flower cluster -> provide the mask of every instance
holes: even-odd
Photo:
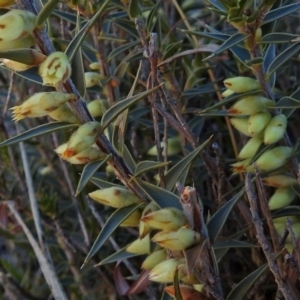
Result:
[[[255,164],[261,172],[269,174],[262,179],[264,184],[275,189],[273,194],[269,200],[269,208],[272,210],[282,208],[288,205],[294,200],[296,193],[293,186],[298,184],[297,180],[289,174],[278,174],[277,169],[281,168],[286,164],[293,154],[293,148],[286,146],[279,146],[275,144],[284,137],[287,126],[287,118],[284,114],[272,115],[269,109],[274,106],[273,101],[260,95],[260,85],[256,80],[246,77],[237,77],[224,80],[224,84],[227,88],[223,94],[223,96],[229,97],[233,94],[248,93],[246,97],[241,96],[239,100],[230,107],[227,111],[228,115],[231,116],[230,121],[233,126],[243,134],[250,137],[248,141],[241,150],[238,156],[241,160],[231,165],[234,173],[247,172],[255,172]],[[259,149],[263,149],[263,145],[271,147],[258,156]],[[271,174],[268,173],[277,171],[277,173]],[[250,96],[248,92],[253,92]]]
[[[188,273],[185,258],[181,252],[202,241],[201,240],[200,234],[189,227],[186,215],[182,210],[172,207],[161,209],[155,202],[149,202],[142,210],[138,209],[133,212],[120,226],[139,226],[139,238],[134,241],[126,247],[126,252],[137,254],[146,254],[147,257],[142,264],[141,268],[150,271],[149,276],[149,280],[164,283],[168,283],[173,282],[175,274],[178,271],[178,277],[182,282],[192,284],[190,283],[198,282],[192,275]],[[113,187],[97,190],[89,194],[92,199],[102,204],[117,208],[127,207],[128,205],[143,203],[140,199],[130,191],[122,187],[117,187]],[[156,244],[154,251],[151,251],[151,242]],[[156,234],[150,234],[156,230]],[[168,256],[172,253],[171,257]]]

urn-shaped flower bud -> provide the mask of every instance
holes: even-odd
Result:
[[[201,240],[200,234],[189,228],[182,227],[175,231],[171,231],[167,232],[163,231],[158,233],[152,238],[152,242],[154,242],[165,248],[166,248],[172,251],[182,251],[188,248]]]
[[[64,104],[55,110],[49,113],[49,116],[53,119],[57,121],[63,122],[76,123],[80,123],[76,116],[74,114],[68,106],[67,104]]]
[[[92,70],[99,70],[101,68],[101,64],[98,62],[94,62],[90,64],[89,63],[89,68]]]
[[[259,82],[251,78],[247,77],[237,76],[239,77],[229,78],[225,80],[224,79],[224,83],[225,87],[237,93],[245,93],[254,90],[259,90],[260,88],[260,86]]]
[[[43,80],[43,85],[57,86],[60,84],[64,83],[70,77],[71,73],[71,66],[67,56],[65,53],[57,51],[50,54],[46,59],[40,66],[39,71],[39,73]]]
[[[13,118],[16,122],[26,117],[41,117],[47,115],[61,106],[71,99],[75,99],[77,97],[73,94],[64,93],[58,92],[41,92],[43,93],[38,93],[34,95],[27,100],[22,104],[20,106],[16,106],[10,109],[13,111]]]
[[[89,197],[90,197],[94,200],[103,204],[106,205],[116,208],[120,208],[129,206],[133,204],[136,204],[141,203],[141,199],[134,194],[129,190],[125,188],[121,187],[108,187],[110,188],[100,189],[95,191],[91,193],[89,193]]]
[[[289,205],[294,199],[296,195],[296,194],[293,188],[291,187],[283,187],[276,189],[276,191],[275,192],[269,200],[269,206],[270,210],[274,210],[277,209],[282,208]]]
[[[273,105],[273,102],[270,100],[261,96],[255,95],[253,96],[249,96],[242,99],[237,102],[230,108],[226,111],[230,114],[243,115],[250,115],[255,114],[261,111],[267,107]]]
[[[187,272],[184,259],[169,259],[162,262],[157,265],[150,271],[149,276],[149,280],[162,283],[169,283],[174,281],[174,278],[176,270],[178,270],[178,278],[179,280],[187,274]]]
[[[104,159],[107,155],[103,152],[97,147],[90,147],[80,152],[73,156],[66,159],[69,163],[74,164],[85,164],[98,160]],[[67,147],[67,142],[66,145]]]
[[[86,88],[88,88],[92,87],[96,85],[99,85],[100,80],[104,78],[102,75],[96,72],[85,72],[85,82]]]
[[[222,97],[228,97],[235,93],[235,92],[229,89],[227,89],[223,92],[222,93]]]
[[[128,216],[119,226],[124,227],[135,227],[139,226],[140,219],[142,215],[142,214],[141,210],[137,209],[133,212],[133,213]]]
[[[179,137],[172,137],[174,138],[169,138],[167,141],[168,145],[167,154],[168,156],[172,156],[176,155],[181,152],[182,148],[182,145]],[[154,146],[147,152],[148,155],[153,156],[157,156],[157,148],[158,147]],[[166,146],[165,142],[161,142],[161,146],[163,149],[163,150],[162,154],[165,155],[165,152]]]
[[[289,147],[285,146],[280,146],[275,148],[274,148],[265,152],[258,158],[256,162],[255,162],[259,170],[263,172],[271,171],[283,166],[291,156],[293,152],[293,149]],[[247,171],[252,172],[254,172],[254,163],[247,168]]]
[[[0,17],[0,41],[10,41],[23,38],[29,35],[31,35],[36,26],[35,24],[37,16],[29,11],[24,10],[12,9],[5,14]]]
[[[105,110],[105,106],[107,105],[107,101],[102,99],[97,99],[88,103],[87,106],[89,111],[93,117],[97,117],[102,116]]]
[[[155,211],[146,215],[141,218],[141,220],[149,225],[154,228],[159,229],[166,231],[175,230],[183,226],[187,223],[187,219],[182,211],[176,208],[170,207],[172,208],[166,208]]]
[[[95,121],[91,121],[84,124],[79,127],[72,135],[69,141],[68,142],[68,146],[66,150],[62,153],[62,157],[63,159],[67,159],[73,156],[90,147],[94,144],[96,140],[101,127],[100,123],[99,123]]]
[[[150,254],[144,261],[141,266],[141,268],[145,270],[149,270],[153,268],[161,262],[166,260],[167,258],[167,254],[165,249],[160,249]]]
[[[241,161],[231,164],[231,169],[233,173],[234,174],[243,173],[247,171],[247,167],[248,167],[251,161],[251,158],[246,158],[248,159],[245,159]]]
[[[262,178],[262,181],[265,185],[279,188],[280,187],[285,187],[299,184],[297,180],[293,177],[288,175],[274,175],[268,177]]]
[[[238,156],[241,159],[251,158],[254,156],[261,145],[263,141],[262,138],[258,137],[252,137],[245,145],[240,152]]]
[[[257,113],[255,114],[250,116],[248,120],[248,133],[252,136],[258,135],[258,134],[262,133],[262,132],[270,121],[271,119],[271,115],[269,111],[265,111],[263,112]]]
[[[267,144],[271,144],[275,143],[281,139],[284,135],[286,130],[287,124],[287,119],[285,115],[283,114],[279,114],[281,115],[274,116],[268,124],[265,129],[264,134],[264,143]]]
[[[4,51],[7,50],[25,48],[29,48],[35,44],[35,42],[32,36],[28,36],[23,38],[14,40],[0,40],[0,51]]]
[[[243,134],[247,136],[251,136],[250,135],[248,131],[248,118],[230,118],[230,122],[235,129],[236,129]]]
[[[137,254],[150,254],[151,251],[150,246],[150,237],[151,236],[147,235],[142,239],[137,239],[126,248],[126,252]]]
[[[139,237],[142,238],[151,231],[152,227],[147,223],[141,220],[140,219],[139,228]],[[156,211],[160,208],[159,207],[154,201],[151,201],[151,202],[147,204],[142,213],[142,217],[146,216],[146,215],[151,213],[152,212]]]

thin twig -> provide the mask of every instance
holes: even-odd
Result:
[[[267,238],[264,233],[263,227],[263,223],[259,216],[258,210],[258,206],[257,204],[258,200],[254,192],[253,187],[251,181],[251,174],[247,173],[245,177],[245,190],[247,194],[249,200],[253,223],[255,227],[258,241],[261,246],[268,263],[270,270],[273,274],[279,290],[281,291],[284,296],[286,300],[293,300],[288,286],[281,277],[279,269],[276,263],[275,256],[271,246]]]

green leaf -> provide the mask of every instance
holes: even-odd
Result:
[[[300,106],[300,100],[297,100],[291,97],[285,96],[278,100],[275,105],[274,108],[299,108]]]
[[[71,23],[72,24],[76,24],[76,15],[73,14],[75,13],[72,13],[68,12],[55,9],[52,13],[58,17]]]
[[[4,51],[0,51],[0,58],[12,60],[17,62],[29,65],[33,65],[35,63],[34,61],[33,52],[37,52],[38,51],[30,48],[20,48],[22,49],[17,49]]]
[[[213,56],[223,52],[228,49],[231,48],[236,45],[248,38],[251,35],[246,35],[242,33],[236,33],[228,38],[214,53],[205,59],[206,60],[212,57]]]
[[[273,213],[272,212],[272,216],[273,220],[275,218],[287,216],[300,215],[300,206],[287,206],[283,208],[278,210]]]
[[[230,213],[234,206],[244,193],[244,189],[238,193],[218,210],[209,220],[207,225],[208,231],[211,241],[215,241],[222,229]]]
[[[137,177],[150,170],[152,170],[160,168],[170,164],[172,162],[166,162],[148,161],[141,161],[143,162],[139,162],[136,167],[134,172],[134,176]]]
[[[132,41],[134,42],[128,43],[117,48],[110,52],[108,56],[107,57],[107,62],[109,62],[114,58],[118,56],[125,51],[139,44],[141,42],[137,41]]]
[[[22,72],[18,72],[14,71],[13,72],[19,76],[20,76],[28,80],[41,85],[43,84],[43,82],[41,78],[38,74],[38,69],[36,66],[35,68],[31,68],[27,70]],[[8,70],[10,70],[9,69],[5,67],[0,65],[0,67],[5,69]]]
[[[82,97],[85,97],[86,90],[85,79],[83,61],[81,47],[78,47],[77,51],[74,54],[74,58],[71,62],[72,71],[71,76],[71,78],[78,91]],[[76,35],[80,30],[80,15],[78,11],[77,17],[76,30]]]
[[[298,37],[297,35],[286,33],[281,33],[278,32],[274,33],[270,33],[263,36],[257,43],[264,44],[275,44],[288,43],[292,40]]]
[[[131,153],[126,145],[124,143],[123,148],[123,159],[124,159],[131,170],[135,170],[136,166],[136,163],[134,159],[131,154]]]
[[[53,123],[49,123],[41,125],[29,130],[22,133],[16,136],[6,140],[0,143],[0,147],[11,145],[27,140],[31,138],[39,136],[44,134],[53,132],[55,131],[68,129],[80,126],[77,124],[72,124],[64,122],[51,122]]]
[[[107,240],[124,220],[130,216],[137,208],[145,204],[141,203],[136,205],[136,204],[126,207],[118,209],[109,217],[95,241],[87,256],[84,261],[83,266],[88,263],[88,262],[100,249]]]
[[[266,71],[274,60],[276,56],[276,48],[275,44],[272,44],[268,45],[268,46],[264,56],[264,67]],[[274,87],[276,80],[276,72],[273,72],[271,76],[269,78],[269,82],[272,88],[273,87]]]
[[[80,193],[92,177],[97,170],[110,159],[111,155],[110,153],[104,160],[92,162],[86,165],[83,169],[76,191],[76,196]]]
[[[148,15],[146,22],[146,27],[148,32],[152,32],[152,25],[154,18],[158,16],[158,12],[161,2],[161,0],[158,0],[157,2],[152,8],[149,14]]]
[[[110,3],[110,0],[106,0],[102,5],[101,7],[89,21],[83,26],[79,32],[72,40],[65,51],[66,54],[70,62],[71,61],[72,61],[75,56],[75,54],[78,49],[81,45],[84,39],[90,31],[97,20],[105,11],[105,10]]]
[[[160,208],[174,207],[182,210],[179,197],[176,195],[166,190],[146,182],[138,178],[133,178],[133,182],[134,180],[138,185],[152,201],[156,202]]]
[[[178,180],[185,170],[189,168],[192,163],[197,157],[201,151],[205,148],[210,141],[211,137],[208,139],[193,151],[181,160],[169,170],[165,176],[166,182],[166,190],[170,191],[175,185]]]
[[[272,10],[266,14],[262,23],[263,25],[270,22],[277,20],[287,15],[289,15],[296,11],[296,10],[300,9],[300,3],[298,2],[299,3],[295,3],[288,5],[279,7],[279,8]]]
[[[10,262],[10,258],[9,261],[5,260],[4,258],[0,258],[1,268],[2,269],[4,269],[8,274],[14,278],[14,280],[20,284],[24,278],[24,274],[20,273],[21,270],[14,264]]]
[[[97,264],[94,266],[100,266],[118,261],[122,261],[129,258],[135,257],[140,255],[141,254],[137,254],[126,252],[126,248],[129,246],[127,244],[125,247],[119,250],[111,255],[107,257]]]
[[[117,184],[115,184],[109,181],[101,179],[101,177],[99,177],[96,175],[94,176],[90,179],[91,182],[97,186],[102,189],[112,187],[124,187]]]
[[[217,248],[219,249],[214,249],[215,254],[217,262],[220,262],[221,260],[228,251],[231,248]],[[228,238],[228,239],[233,240],[237,240],[241,238],[241,237],[245,235],[245,234],[249,229],[249,227],[246,227]]]
[[[260,267],[250,274],[235,286],[231,291],[227,297],[226,300],[237,300],[244,299],[251,287],[269,268],[268,264],[266,263]]]
[[[129,33],[133,37],[138,39],[139,37],[137,33],[136,29],[134,25],[134,22],[130,21],[131,20],[126,20],[118,18],[110,18],[112,21],[113,22]]]
[[[251,58],[249,53],[246,49],[236,46],[234,46],[229,49],[233,54],[234,54],[237,59],[247,67],[246,61],[249,61]]]
[[[118,102],[113,106],[108,109],[103,115],[101,121],[101,123],[103,130],[120,114],[134,104],[147,96],[151,94],[160,88],[160,86],[156,86],[156,87],[126,99]]]
[[[50,0],[46,2],[46,3],[43,7],[39,13],[37,17],[36,22],[37,27],[41,27],[47,20],[47,19],[51,14],[56,6],[60,1],[61,0]]]
[[[219,2],[221,1],[213,0],[208,0],[208,2],[214,6],[217,10],[223,13],[227,13],[227,9]]]
[[[217,239],[214,244],[213,247],[215,250],[227,248],[244,248],[259,247],[253,244],[242,241],[230,239],[221,238],[217,238]]]
[[[224,34],[220,32],[216,33],[212,33],[197,31],[185,30],[181,29],[179,30],[186,34],[194,35],[207,38],[221,41],[225,41],[230,38],[230,35]]]
[[[267,70],[267,76],[269,76],[274,72],[287,61],[295,54],[300,50],[300,42],[298,42],[293,44],[278,55],[270,65],[268,69]]]

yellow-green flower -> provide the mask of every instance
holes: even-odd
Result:
[[[70,76],[71,74],[71,66],[69,61],[68,58],[65,53],[57,51],[50,54],[46,59],[40,66],[39,71],[39,73],[43,80],[43,85],[57,86],[58,85],[65,82]]]
[[[21,10],[13,9],[8,12],[0,17],[0,42],[5,41],[12,41],[17,39],[21,39],[27,36],[31,35],[36,26],[35,24],[36,20],[36,15],[30,12],[25,10]]]

